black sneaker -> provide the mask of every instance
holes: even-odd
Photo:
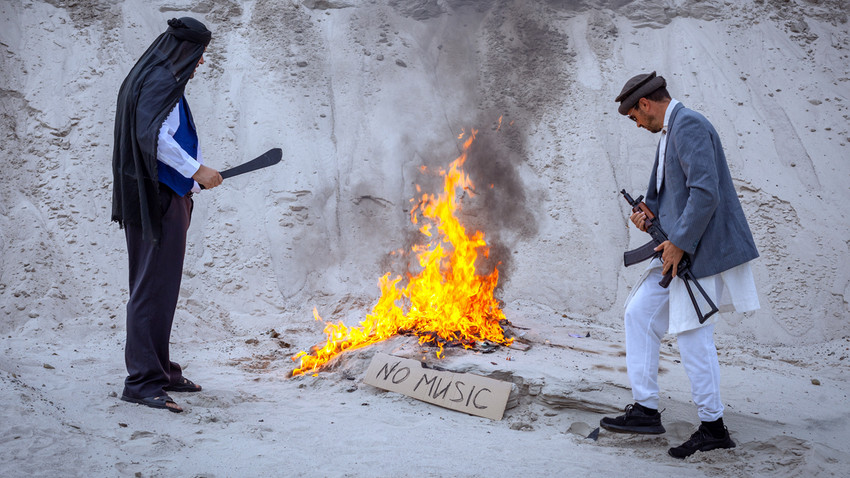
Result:
[[[673,457],[683,459],[693,454],[698,451],[707,451],[720,448],[725,449],[734,448],[736,445],[729,435],[728,430],[724,426],[724,436],[721,438],[715,438],[704,425],[700,425],[697,431],[690,437],[688,441],[677,447],[668,449],[668,454]]]
[[[600,420],[600,426],[605,429],[613,432],[643,434],[662,434],[666,431],[661,422],[661,413],[657,412],[653,415],[649,415],[645,413],[643,407],[637,404],[625,406],[625,414],[614,418],[606,417]]]

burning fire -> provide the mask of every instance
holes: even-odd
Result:
[[[423,194],[411,212],[411,221],[418,226],[420,216],[427,221],[420,228],[420,232],[431,240],[428,244],[414,246],[412,250],[417,256],[421,271],[414,275],[408,274],[407,285],[400,289],[401,277],[390,278],[390,272],[380,278],[381,298],[358,327],[348,327],[341,321],[335,324],[326,322],[325,332],[328,341],[322,346],[314,346],[310,353],[302,351],[292,357],[293,361],[300,359],[300,366],[292,371],[293,376],[315,371],[340,353],[369,345],[399,334],[416,334],[420,343],[433,342],[438,346],[437,357],[441,356],[444,344],[458,344],[470,349],[479,341],[485,340],[509,346],[513,339],[506,338],[499,322],[506,319],[494,295],[499,276],[497,267],[485,277],[476,273],[475,264],[479,251],[488,258],[488,251],[483,232],[477,231],[469,236],[455,214],[460,208],[458,190],[464,190],[473,195],[473,186],[469,178],[461,169],[477,133],[474,129],[464,143],[461,155],[451,163],[448,171],[440,170],[444,183],[442,194],[436,195]],[[314,307],[314,318],[322,320]]]

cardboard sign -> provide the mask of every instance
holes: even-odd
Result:
[[[454,410],[501,421],[511,390],[511,383],[467,373],[457,373],[424,368],[421,362],[381,353],[376,353],[366,373],[365,383],[387,390],[401,393],[419,400]]]

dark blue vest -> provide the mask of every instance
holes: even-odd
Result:
[[[178,103],[179,121],[179,125],[178,129],[173,137],[183,150],[189,154],[192,158],[197,159],[198,138],[196,132],[190,109],[182,96]],[[194,179],[185,177],[173,168],[158,160],[157,168],[158,170],[158,180],[170,188],[181,197],[191,190],[194,184]]]

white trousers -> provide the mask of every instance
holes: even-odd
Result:
[[[658,365],[661,340],[668,329],[669,319],[669,291],[657,284],[662,279],[661,268],[654,268],[638,287],[625,309],[626,358],[628,374],[635,402],[652,409],[659,409]],[[722,417],[724,408],[719,393],[719,363],[713,337],[714,325],[712,324],[678,333],[677,338],[681,359],[691,384],[692,399],[698,408],[698,414],[701,421],[713,421]]]

